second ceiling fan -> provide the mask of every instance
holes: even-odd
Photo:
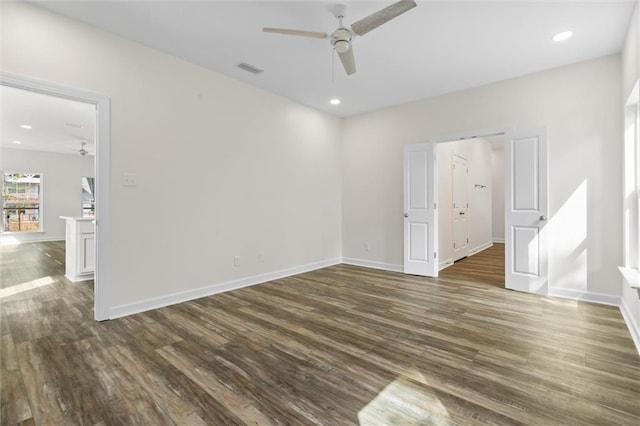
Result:
[[[330,34],[326,33],[291,29],[263,27],[263,32],[308,37],[322,39],[330,38],[330,42],[340,59],[347,75],[355,74],[356,69],[352,43],[355,36],[362,36],[374,29],[417,6],[415,0],[401,0],[370,15],[352,24],[350,28],[343,26],[342,20],[344,17],[344,6],[337,7],[335,12],[336,16],[339,20],[339,25],[337,29]]]

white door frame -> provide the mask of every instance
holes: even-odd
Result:
[[[108,97],[26,77],[0,72],[0,85],[6,86],[65,99],[96,105],[96,153],[94,166],[96,175],[96,207],[95,211],[96,235],[96,260],[94,280],[94,319],[98,321],[109,319],[109,274],[110,270],[109,241],[110,210],[109,205],[110,181],[110,101]]]

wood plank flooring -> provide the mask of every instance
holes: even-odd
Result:
[[[505,288],[505,277],[504,273],[505,263],[505,250],[504,243],[494,243],[492,247],[465,258],[440,271],[439,276],[445,278],[455,278],[490,285],[501,288]]]
[[[638,425],[640,421],[640,360],[617,308],[514,292],[472,280],[467,274],[429,279],[351,266],[341,265],[120,319],[98,323],[92,320],[92,283],[69,284],[62,276],[60,242],[2,248],[0,314],[0,425],[281,425],[463,425],[506,424]]]

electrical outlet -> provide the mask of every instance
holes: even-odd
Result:
[[[264,254],[263,252],[259,252],[258,255],[258,263],[264,263]]]
[[[371,251],[371,247],[370,243],[365,243],[365,246],[364,244],[365,251],[369,252]]]
[[[128,187],[135,187],[137,184],[136,178],[136,174],[132,173],[123,173],[122,184],[123,186]]]
[[[239,256],[235,256],[234,259],[234,266],[238,267],[240,263],[240,258]]]

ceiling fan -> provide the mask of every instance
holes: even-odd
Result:
[[[330,34],[321,32],[279,28],[264,27],[263,32],[273,33],[306,37],[321,39],[330,38],[330,42],[340,59],[347,75],[355,74],[356,69],[352,43],[355,36],[362,36],[374,29],[417,6],[415,0],[401,0],[370,15],[354,23],[349,27],[344,26],[342,22],[346,6],[340,5],[334,9],[335,16],[339,19],[339,25],[337,29]]]
[[[85,147],[87,143],[86,141],[81,141],[80,144],[80,149],[77,150],[77,151],[80,156],[86,156],[87,154],[92,155],[94,155],[94,153],[89,152]]]

